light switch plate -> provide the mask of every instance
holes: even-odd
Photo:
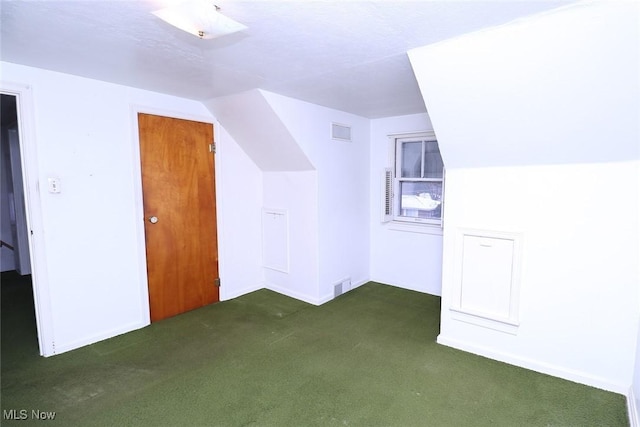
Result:
[[[61,191],[60,182],[59,178],[55,177],[49,177],[48,180],[48,189],[49,193],[56,194],[60,193]]]

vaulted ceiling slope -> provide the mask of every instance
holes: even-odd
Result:
[[[224,127],[242,147],[249,156],[262,171],[299,171],[314,170],[313,165],[272,107],[261,90],[252,90],[239,94],[220,97],[204,102],[205,106],[211,111]]]
[[[408,50],[561,6],[572,1],[443,1],[242,1],[224,0],[216,1],[222,13],[248,26],[246,31],[211,40],[202,40],[169,26],[151,13],[176,0],[112,0],[32,1],[0,0],[0,60],[126,85],[197,100],[205,100],[259,88],[320,105],[372,118],[425,112],[425,108],[406,54]]]
[[[409,54],[434,127],[438,133],[439,146],[448,169],[466,168],[580,164],[633,161],[640,159],[640,79],[640,3],[625,1],[605,1],[578,4],[555,12],[441,43],[412,50]],[[541,179],[535,184],[544,186]]]

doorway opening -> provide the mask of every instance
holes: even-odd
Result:
[[[7,336],[17,336],[19,340],[12,340],[12,343],[20,342],[26,344],[29,351],[34,351],[38,343],[31,268],[29,233],[26,205],[19,118],[18,109],[18,97],[15,95],[0,93],[0,266],[2,285],[2,330],[3,342]]]
[[[23,276],[31,274],[30,253],[26,215],[19,130],[18,124],[16,96],[0,94],[0,124],[1,162],[2,170],[0,192],[2,200],[0,246],[0,260],[3,272],[13,270]]]

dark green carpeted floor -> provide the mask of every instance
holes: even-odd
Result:
[[[129,426],[628,426],[624,397],[461,352],[435,343],[439,327],[440,298],[375,283],[367,284],[318,308],[265,290],[178,316],[130,333],[51,358],[38,357],[30,290],[13,275],[2,273],[2,425]],[[31,410],[56,411],[54,421],[31,420]],[[28,420],[7,420],[7,410],[27,410]]]

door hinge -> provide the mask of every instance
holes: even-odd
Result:
[[[215,287],[219,287],[221,286],[221,282],[220,278],[216,278],[215,280],[214,278],[214,285]]]
[[[213,143],[209,144],[209,150],[210,152],[215,154],[216,152],[216,146],[214,141]]]

